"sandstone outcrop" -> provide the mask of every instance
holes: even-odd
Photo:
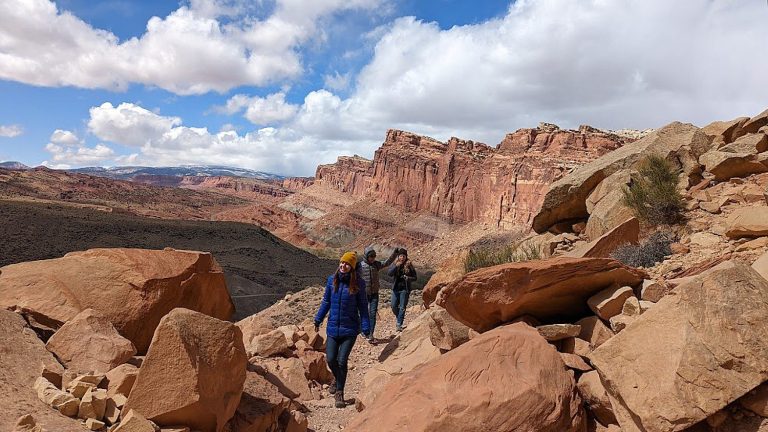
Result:
[[[752,237],[757,237],[768,236],[768,206],[761,206],[759,207],[742,207],[735,210],[729,217],[726,222],[726,235],[731,238]]]
[[[562,361],[558,352],[541,337],[536,330],[521,322],[492,330],[426,364],[390,381],[374,404],[353,418],[347,429],[371,432],[400,430],[421,431],[465,431],[469,430],[563,432],[584,430],[584,414],[574,381]]]
[[[444,308],[459,321],[480,332],[485,331],[524,315],[529,315],[543,322],[562,322],[588,315],[587,300],[596,293],[611,286],[632,286],[640,284],[643,279],[643,273],[611,259],[603,258],[577,258],[557,257],[550,259],[507,264],[477,270],[468,274],[440,291],[436,303]]]
[[[94,249],[83,252],[72,252],[62,258],[13,264],[0,269],[0,308],[20,307],[35,311],[61,323],[68,321],[88,307],[97,310],[108,319],[122,336],[132,341],[140,354],[146,352],[155,330],[162,317],[175,307],[183,307],[225,320],[231,317],[234,307],[227,291],[222,270],[211,255],[207,253],[174,250],[108,249]]]
[[[138,367],[126,363],[111,370],[106,374],[107,383],[107,394],[111,397],[119,394],[127,398],[128,397],[138,375]]]
[[[82,371],[98,372],[105,373],[122,364],[136,354],[136,350],[133,344],[119,334],[110,321],[99,312],[92,309],[85,309],[63,325],[48,341],[45,347],[66,364],[67,368]]]
[[[576,131],[562,130],[550,124],[535,129],[522,129],[508,135],[495,148],[476,142],[452,138],[446,143],[400,130],[389,130],[383,144],[376,152],[372,161],[357,157],[340,157],[336,164],[319,166],[316,173],[316,182],[356,196],[372,194],[382,201],[410,212],[426,211],[455,223],[483,221],[507,228],[528,223],[540,206],[546,186],[570,168],[586,163],[619,147],[631,139],[586,127]]]
[[[752,267],[757,273],[767,280],[768,280],[768,252],[766,252],[753,262]]]
[[[732,153],[716,150],[712,150],[701,156],[699,160],[707,172],[713,174],[715,179],[719,181],[724,181],[736,177],[745,177],[754,174],[768,172],[768,167],[765,162],[768,161],[764,156],[747,153]]]
[[[127,413],[132,409],[160,425],[185,425],[204,432],[222,431],[226,423],[234,414],[240,400],[244,382],[247,360],[240,330],[234,325],[191,310],[176,308],[162,319],[153,337],[151,345],[124,409]]]
[[[650,154],[660,155],[682,169],[684,175],[691,179],[692,183],[699,182],[700,176],[699,157],[711,149],[711,139],[703,131],[693,125],[674,122],[656,131],[635,142],[628,144],[577,169],[561,179],[551,184],[544,198],[541,209],[533,220],[533,229],[540,233],[561,222],[586,218],[589,214],[586,205],[587,197],[603,180],[620,171],[634,169],[643,157]]]
[[[727,261],[675,288],[673,295],[666,296],[629,326],[590,354],[590,359],[602,378],[622,431],[681,431],[712,415],[768,379],[768,343],[763,336],[768,329],[768,282],[746,265]]]
[[[13,430],[19,417],[30,413],[34,413],[36,425],[47,431],[86,431],[76,420],[65,417],[39,398],[35,385],[36,381],[43,380],[46,388],[50,388],[59,392],[58,388],[39,375],[43,365],[50,371],[55,371],[60,375],[63,371],[62,367],[30,328],[26,324],[21,316],[13,312],[0,309],[0,407],[0,430]],[[74,403],[74,415],[70,407],[66,408],[68,414],[76,416],[78,403]]]

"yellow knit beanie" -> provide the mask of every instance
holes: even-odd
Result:
[[[340,259],[340,262],[344,262],[348,264],[354,269],[356,265],[357,261],[357,257],[355,252],[353,252],[349,251],[349,252],[344,253]]]

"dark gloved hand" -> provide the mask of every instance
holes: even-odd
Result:
[[[317,334],[319,331],[320,323],[316,322],[314,324],[314,329]]]

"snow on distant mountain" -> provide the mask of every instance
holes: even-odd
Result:
[[[31,169],[30,167],[23,164],[19,162],[13,161],[7,161],[5,162],[0,162],[0,168],[8,169],[13,170],[24,170]]]
[[[174,176],[178,177],[187,176],[227,176],[253,178],[263,180],[276,180],[283,179],[284,176],[268,173],[240,168],[221,166],[198,166],[187,165],[175,167],[150,167],[134,166],[112,167],[108,168],[100,167],[89,167],[73,169],[67,171],[130,181],[133,177],[141,175],[164,176]]]

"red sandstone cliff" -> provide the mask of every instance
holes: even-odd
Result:
[[[358,157],[340,157],[337,163],[319,166],[316,173],[316,182],[357,196],[376,195],[379,200],[411,212],[427,211],[455,223],[478,221],[490,222],[504,228],[529,224],[531,219],[540,207],[548,185],[566,173],[570,169],[588,162],[623,145],[632,140],[585,126],[576,131],[562,130],[553,125],[543,124],[533,129],[521,129],[508,135],[494,148],[481,143],[453,138],[446,143],[404,131],[390,130],[383,145],[375,153],[373,161]]]

